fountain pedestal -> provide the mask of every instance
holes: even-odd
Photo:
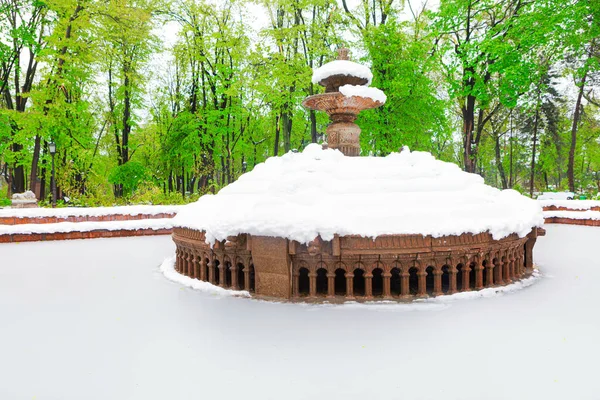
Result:
[[[312,110],[325,111],[329,116],[332,122],[326,129],[328,148],[337,149],[347,156],[360,156],[360,145],[359,141],[361,130],[354,122],[360,111],[380,107],[383,103],[368,97],[354,95],[346,96],[339,91],[340,86],[349,85],[363,86],[368,83],[367,79],[347,74],[333,74],[317,82],[326,88],[326,93],[310,96],[303,101],[303,106]],[[339,49],[338,60],[348,60],[347,49]]]

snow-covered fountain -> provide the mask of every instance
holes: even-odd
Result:
[[[384,157],[359,157],[359,129],[353,122],[359,111],[383,105],[386,99],[380,90],[368,87],[373,76],[367,67],[348,61],[344,49],[338,59],[314,71],[313,80],[326,87],[326,93],[306,98],[304,106],[328,112],[332,121],[327,130],[328,146],[311,144],[303,151],[270,158],[215,195],[206,195],[181,210],[175,218],[173,238],[177,247],[175,268],[179,273],[229,289],[250,291],[255,295],[268,298],[318,301],[392,299],[402,300],[474,290],[508,284],[533,273],[532,250],[538,236],[544,234],[542,212],[538,203],[512,190],[499,190],[485,185],[481,176],[464,172],[456,165],[436,160],[430,153],[404,150]]]

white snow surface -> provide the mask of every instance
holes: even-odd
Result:
[[[319,235],[325,240],[331,240],[335,234],[374,237],[389,234],[418,234],[435,236],[458,235],[467,232],[475,234],[489,231],[496,240],[515,232],[522,237],[529,233],[534,226],[543,226],[543,214],[539,203],[521,195],[513,190],[499,190],[485,185],[481,176],[463,172],[458,166],[437,160],[428,153],[407,150],[382,157],[347,157],[337,150],[323,149],[318,144],[311,144],[301,153],[290,152],[280,157],[272,157],[214,195],[204,195],[196,202],[183,207],[173,220],[173,225],[206,231],[207,244],[241,233],[256,235],[283,237],[305,243],[309,242]]]
[[[600,211],[593,211],[587,210],[589,211],[544,211],[544,217],[547,218],[555,217],[558,218],[566,218],[582,220],[600,220]]]
[[[137,400],[242,399],[391,399],[504,400],[559,399],[596,400],[600,389],[596,366],[600,357],[600,324],[599,301],[600,261],[595,253],[600,239],[600,228],[549,224],[546,236],[538,239],[533,257],[542,274],[535,284],[515,292],[464,301],[443,301],[390,306],[378,304],[347,304],[343,306],[320,306],[265,302],[193,290],[165,279],[158,265],[176,251],[171,238],[165,236],[7,244],[0,244],[0,398],[14,400],[95,400],[118,399]]]
[[[547,200],[538,200],[542,207],[554,206],[559,207],[564,207],[573,210],[588,210],[594,207],[600,207],[600,201],[596,200],[566,200],[558,199],[560,200],[552,199]]]
[[[41,224],[0,225],[0,235],[13,234],[31,234],[54,233],[81,232],[86,232],[100,230],[106,230],[110,231],[121,230],[131,230],[150,229],[154,230],[169,229],[173,227],[173,218],[161,218],[159,219],[147,219],[123,221],[106,221],[64,222]]]
[[[371,87],[352,85],[347,84],[339,87],[339,90],[344,96],[349,97],[355,96],[362,97],[370,98],[374,101],[379,102],[383,104],[387,101],[387,97],[383,91],[377,88]]]
[[[334,75],[344,75],[367,79],[367,86],[372,82],[373,75],[370,69],[366,66],[347,60],[335,60],[313,70],[312,81],[313,84],[317,84],[322,80]]]
[[[150,215],[154,215],[164,213],[176,213],[183,207],[179,205],[133,205],[131,206],[99,207],[85,207],[47,208],[10,208],[0,209],[0,217],[15,217],[19,218],[28,217],[55,217],[62,218],[84,216],[128,215],[137,215],[141,214]]]
[[[572,192],[545,192],[543,193],[536,198],[539,200],[566,200],[573,199],[576,195]]]

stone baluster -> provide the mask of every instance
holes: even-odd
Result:
[[[233,264],[230,269],[231,273],[231,285],[232,289],[237,290],[239,290],[238,279],[238,266],[237,264]]]
[[[406,299],[410,297],[410,291],[409,282],[410,274],[403,269],[400,274],[401,278],[401,298],[402,298]]]
[[[353,292],[353,282],[354,274],[350,272],[346,272],[346,299],[347,299],[351,300],[355,298]]]
[[[518,279],[518,275],[516,269],[516,261],[514,253],[512,253],[511,256],[510,260],[511,264],[511,271],[513,280],[517,280]]]
[[[200,280],[205,281],[207,280],[206,272],[206,268],[207,264],[206,260],[203,256],[200,261]]]
[[[426,280],[427,272],[424,270],[420,270],[417,274],[418,278],[418,290],[417,297],[428,297],[426,289]]]
[[[441,277],[443,273],[442,271],[436,268],[433,270],[434,280],[434,286],[432,295],[435,296],[439,296],[443,294],[442,287]]]
[[[328,293],[326,297],[331,298],[335,297],[335,273],[328,272],[327,274],[328,284]]]
[[[184,250],[183,265],[183,274],[187,276],[189,276],[189,254],[187,250]]]
[[[197,254],[195,253],[193,253],[192,264],[193,265],[192,274],[194,279],[199,279],[200,275],[199,272],[199,258]]]
[[[493,286],[494,282],[494,265],[489,259],[486,265],[486,277],[487,279],[486,286],[490,287]]]
[[[368,299],[373,299],[372,290],[372,280],[373,276],[371,272],[368,272],[364,274],[365,288],[365,299],[370,300]]]
[[[296,297],[298,297],[300,293],[299,292],[299,272],[294,270],[292,284],[293,285],[292,290],[293,295]],[[246,283],[247,283],[248,279],[245,279]]]
[[[449,275],[449,285],[448,294],[453,294],[457,292],[457,271],[456,267],[452,264],[450,266],[448,271]]]
[[[512,282],[510,271],[510,262],[508,261],[508,257],[504,256],[506,257],[503,257],[503,269],[504,277],[503,277],[505,284],[508,284]]]
[[[247,291],[250,291],[251,289],[250,274],[250,265],[248,262],[247,265],[244,269],[244,280],[245,288],[243,288]],[[298,284],[298,282],[295,283]]]
[[[465,263],[462,268],[462,291],[469,291],[471,290],[470,285],[470,277],[471,269],[468,263]],[[475,273],[475,271],[472,272]]]
[[[212,284],[216,283],[215,282],[215,267],[214,256],[211,256],[208,263],[208,273],[209,271],[208,281]]]
[[[177,248],[176,251],[176,260],[175,269],[178,273],[180,271],[181,257],[181,252],[179,248]]]
[[[225,262],[222,262],[223,258],[221,258],[219,266],[218,265],[219,271],[219,286],[223,288],[226,288],[226,267]]]
[[[494,273],[495,271],[494,284],[497,285],[503,285],[503,277],[502,279],[503,273],[503,263],[499,255],[497,259],[496,257],[496,261],[494,264]]]
[[[316,281],[317,275],[316,273],[311,271],[308,275],[309,279],[309,296],[312,297],[316,297]]]
[[[390,299],[392,298],[391,293],[391,278],[392,274],[389,272],[384,272],[383,275],[383,298],[386,299]]]

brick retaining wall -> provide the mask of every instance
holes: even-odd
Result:
[[[160,213],[158,214],[138,214],[134,215],[124,214],[116,214],[92,216],[67,216],[63,217],[59,216],[51,217],[0,217],[0,225],[42,224],[68,222],[97,222],[120,221],[152,219],[173,218],[176,213]]]
[[[167,235],[172,233],[172,229],[148,229],[124,230],[115,230],[111,231],[107,230],[101,230],[82,232],[73,231],[71,232],[45,233],[19,234],[10,234],[0,235],[0,243],[30,242],[35,241],[71,240],[76,239],[107,238],[158,235]]]
[[[548,217],[544,219],[546,224],[569,224],[574,225],[595,226],[600,226],[600,220],[582,219],[563,218],[555,217]]]
[[[542,211],[571,211],[575,212],[594,211],[600,211],[600,206],[595,206],[591,207],[588,209],[577,209],[569,208],[561,206],[544,206]]]

